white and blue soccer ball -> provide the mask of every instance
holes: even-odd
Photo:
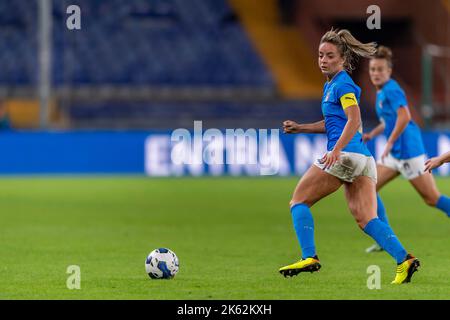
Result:
[[[174,252],[169,249],[165,248],[160,248],[152,251],[147,257],[145,264],[146,273],[153,279],[170,279],[174,277],[178,273],[179,269],[179,263],[178,258]]]

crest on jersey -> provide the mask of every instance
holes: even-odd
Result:
[[[379,106],[381,110],[383,108],[383,104],[381,100],[380,99]]]
[[[325,102],[328,102],[329,101],[330,93],[331,92],[328,92],[325,99]]]

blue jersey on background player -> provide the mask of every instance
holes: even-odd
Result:
[[[407,180],[411,183],[427,205],[437,208],[450,217],[450,197],[440,193],[432,174],[425,170],[426,156],[420,128],[412,120],[405,93],[397,82],[391,77],[393,70],[393,56],[390,48],[380,45],[369,64],[369,73],[370,79],[377,91],[375,108],[379,119],[381,123],[370,132],[363,135],[363,139],[367,141],[384,132],[387,142],[377,166],[377,190],[379,191],[387,184],[401,174]],[[386,209],[379,194],[377,194],[377,214],[380,220],[388,224]],[[366,253],[375,252],[382,250],[378,243],[366,249]]]
[[[379,118],[385,125],[384,133],[388,137],[390,136],[395,127],[399,108],[403,107],[407,108],[407,100],[404,92],[397,82],[392,78],[383,85],[383,87],[377,92],[376,103],[376,111]],[[410,120],[407,126],[395,142],[391,151],[392,156],[401,160],[414,158],[421,155],[425,154],[425,151],[420,130],[413,120]]]

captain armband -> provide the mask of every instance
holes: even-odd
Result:
[[[358,103],[356,97],[354,93],[350,93],[343,95],[340,99],[340,100],[342,107],[344,110],[349,107],[354,105],[358,105]]]

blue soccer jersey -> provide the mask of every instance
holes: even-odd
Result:
[[[345,126],[348,120],[344,110],[347,107],[358,104],[359,105],[361,90],[353,81],[346,71],[341,71],[333,77],[333,78],[330,82],[326,82],[324,86],[324,94],[322,100],[322,111],[325,121],[326,134],[328,139],[327,150],[331,151],[342,134]],[[362,127],[360,129],[342,151],[351,152],[362,154],[368,156],[372,156],[362,139]]]
[[[395,127],[395,124],[397,120],[397,113],[399,108],[403,107],[407,108],[407,102],[405,94],[403,90],[395,80],[391,79],[377,92],[376,107],[376,111],[380,121],[384,122],[385,126],[384,132],[387,138],[390,136]],[[423,155],[425,151],[419,127],[411,120],[403,132],[395,142],[391,151],[392,156],[398,159],[408,159]]]

